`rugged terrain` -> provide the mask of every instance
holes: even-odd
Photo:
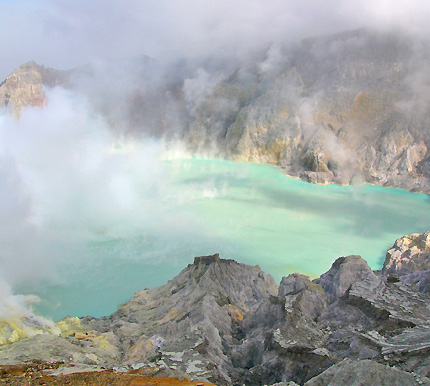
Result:
[[[283,278],[279,286],[257,266],[250,266],[222,259],[218,255],[198,257],[176,277],[163,286],[138,292],[112,315],[101,318],[86,317],[80,318],[67,317],[57,323],[58,332],[45,330],[29,332],[30,336],[0,347],[0,363],[4,366],[34,361],[43,367],[55,362],[62,370],[59,374],[73,372],[70,366],[101,371],[101,367],[115,369],[115,373],[98,373],[100,377],[133,371],[142,377],[149,374],[223,385],[269,385],[281,382],[294,382],[300,385],[344,385],[347,378],[350,385],[403,385],[430,384],[430,363],[428,353],[430,349],[430,320],[428,274],[430,270],[430,238],[428,233],[412,234],[399,239],[388,252],[382,271],[372,271],[360,256],[339,257],[329,271],[312,281],[306,276],[296,273]],[[4,328],[3,335],[13,334]]]
[[[149,135],[179,140],[195,153],[216,154],[236,160],[277,164],[290,174],[311,182],[348,184],[362,181],[426,192],[430,191],[429,175],[430,163],[428,60],[430,51],[428,43],[399,32],[384,32],[358,30],[303,41],[292,46],[273,45],[242,60],[228,61],[211,58],[194,63],[184,60],[169,64],[143,59],[86,68],[66,72],[45,68],[30,61],[16,70],[0,85],[0,104],[19,116],[26,105],[41,106],[46,103],[45,89],[60,85],[74,90],[83,98],[88,98],[95,110],[106,118],[112,128],[126,137]]]

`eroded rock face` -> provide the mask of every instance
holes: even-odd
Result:
[[[315,280],[315,283],[320,284],[326,294],[329,301],[331,303],[335,301],[342,296],[350,287],[353,283],[358,282],[366,278],[370,278],[374,280],[377,280],[376,276],[368,265],[367,262],[357,255],[352,255],[350,256],[338,258],[333,264],[329,271],[324,274],[318,279]]]
[[[321,349],[322,343],[326,338],[326,333],[318,327],[316,319],[327,305],[327,299],[321,287],[310,281],[308,276],[293,274],[282,279],[278,296],[274,296],[256,306],[247,313],[240,327],[240,332],[243,337],[241,342],[234,350],[232,354],[237,373],[236,377],[246,384],[261,384],[290,380],[302,383],[306,380],[311,378],[333,363],[333,359],[326,350]]]
[[[387,253],[383,268],[383,273],[388,274],[395,274],[400,276],[412,274],[418,271],[426,271],[430,270],[430,232],[426,232],[421,234],[416,233],[402,237],[396,240],[393,246]]]
[[[429,114],[416,106],[415,114],[409,109],[417,100],[407,79],[422,71],[412,65],[414,54],[409,38],[394,34],[381,34],[360,29],[323,38],[309,39],[298,45],[295,50],[283,52],[285,60],[276,73],[261,81],[258,98],[253,99],[238,111],[236,119],[226,131],[226,151],[235,159],[257,162],[270,162],[282,166],[288,174],[296,175],[309,182],[322,183],[332,182],[346,184],[359,180],[390,186],[402,187],[410,190],[429,191],[428,170],[429,139],[426,130]]]

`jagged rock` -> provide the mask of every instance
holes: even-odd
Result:
[[[318,376],[305,383],[305,386],[372,386],[376,385],[381,386],[415,386],[420,384],[425,385],[430,385],[430,381],[428,378],[409,373],[390,367],[386,366],[367,360],[363,360],[353,361],[347,359],[331,367]]]
[[[296,314],[300,311],[301,316],[308,318],[310,320],[315,320],[327,305],[327,299],[322,287],[321,286],[310,281],[308,276],[295,273],[282,278],[278,291],[278,297],[285,297],[285,311]],[[300,309],[293,309],[297,305]]]
[[[241,332],[244,336],[243,342],[234,349],[232,355],[235,366],[251,370],[242,372],[238,377],[246,384],[257,384],[278,381],[286,379],[296,381],[300,383],[308,379],[334,362],[327,351],[319,349],[325,338],[325,333],[316,325],[315,320],[327,305],[327,299],[322,289],[319,285],[309,281],[309,277],[298,274],[293,274],[282,278],[277,297],[273,296],[250,310],[246,315],[240,327]]]
[[[217,254],[212,256],[198,257],[174,279],[161,287],[136,293],[129,302],[122,305],[111,317],[100,320],[93,319],[85,321],[99,331],[112,331],[119,337],[121,350],[125,353],[124,364],[159,360],[184,372],[194,379],[208,378],[223,384],[230,382],[231,361],[229,357],[236,340],[235,331],[244,314],[253,306],[276,294],[277,287],[272,277],[262,272],[260,268],[237,263],[232,260],[222,260]]]
[[[166,374],[200,380],[209,379],[219,385],[236,384],[262,385],[293,382],[301,385],[380,384],[414,384],[427,384],[430,371],[430,296],[416,291],[404,277],[417,286],[428,272],[420,271],[399,277],[372,272],[366,262],[359,256],[340,257],[328,271],[312,282],[307,276],[295,273],[283,278],[278,289],[270,276],[262,272],[258,266],[253,267],[222,259],[217,255],[198,257],[176,277],[163,286],[138,292],[109,317],[97,318],[87,317],[78,319],[69,317],[57,323],[61,336],[44,334],[29,338],[0,349],[0,362],[19,361],[34,359],[71,361],[97,365],[118,366],[126,370],[141,368],[160,368]],[[415,243],[410,243],[403,248],[410,264],[416,255],[407,250],[415,248]]]
[[[413,327],[417,325],[427,324],[430,319],[430,310],[426,305],[430,299],[426,296],[414,293],[411,288],[401,283],[388,283],[378,278],[367,277],[351,285],[351,287],[345,295],[343,300],[348,304],[351,304],[361,309],[370,316],[380,321],[387,323],[386,329],[389,329],[390,323],[401,326],[403,323],[405,327]]]
[[[427,295],[417,293],[412,288],[400,281],[389,282],[385,277],[379,277],[375,275],[365,275],[361,280],[353,282],[345,293],[334,303],[323,312],[318,319],[319,327],[330,329],[330,333],[324,347],[341,358],[362,359],[382,359],[390,364],[396,364],[401,368],[409,371],[413,370],[427,376],[428,363],[427,356],[422,354],[430,350],[430,311],[427,306],[430,299]]]
[[[430,270],[430,232],[426,232],[421,234],[416,233],[402,237],[396,240],[393,246],[387,253],[383,268],[383,273],[388,274],[405,275],[413,273],[417,271],[426,271]]]
[[[335,301],[344,294],[353,283],[358,282],[365,278],[376,279],[376,275],[372,271],[367,262],[357,255],[351,255],[353,256],[342,257],[338,258],[333,264],[329,271],[321,276],[320,278],[315,280],[315,283],[320,284],[328,298],[330,303]]]

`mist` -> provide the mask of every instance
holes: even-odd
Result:
[[[249,50],[261,48],[271,42],[293,42],[303,38],[363,27],[404,29],[424,36],[429,33],[427,20],[430,12],[430,6],[425,2],[396,1],[395,5],[384,0],[355,2],[348,0],[314,1],[310,4],[296,0],[263,2],[259,0],[229,2],[222,0],[200,2],[195,0],[175,1],[128,0],[120,3],[112,0],[86,2],[81,0],[71,3],[59,0],[45,0],[37,2],[21,1],[0,1],[1,14],[6,15],[0,28],[0,45],[4,54],[0,70],[0,78],[6,77],[14,68],[32,59],[41,64],[60,69],[74,68],[92,61],[139,56],[143,54],[161,60],[183,57],[222,56],[232,57],[246,55]]]
[[[145,130],[137,137],[125,129],[120,131],[117,120],[112,126],[113,115],[103,116],[97,103],[90,103],[88,95],[58,87],[46,91],[49,104],[43,108],[26,108],[18,121],[6,111],[0,114],[0,221],[3,230],[0,236],[2,247],[0,255],[0,284],[8,289],[0,299],[0,308],[32,313],[27,302],[18,299],[37,300],[33,297],[15,297],[16,289],[50,283],[61,285],[66,283],[65,267],[78,270],[91,264],[87,255],[86,243],[110,240],[130,239],[153,235],[164,240],[197,238],[205,229],[204,221],[181,209],[181,205],[197,198],[212,198],[224,193],[218,186],[213,186],[211,182],[195,185],[193,190],[177,190],[175,169],[165,167],[163,160],[183,159],[191,156],[186,147],[173,137],[155,137]],[[138,254],[140,259],[151,259],[151,254],[143,250],[116,257],[132,260]],[[159,255],[151,264],[159,264],[175,257]]]

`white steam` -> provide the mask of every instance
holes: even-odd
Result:
[[[13,295],[8,284],[0,280],[0,321],[1,325],[0,334],[0,345],[14,342],[23,338],[45,333],[59,334],[60,330],[56,326],[54,322],[41,316],[36,316],[32,310],[32,306],[40,302],[39,297],[32,295]]]
[[[395,4],[386,0],[364,0],[359,2],[350,0],[336,0],[305,2],[297,0],[238,0],[233,3],[226,0],[208,0],[203,2],[195,0],[127,0],[120,2],[111,0],[75,1],[43,0],[36,2],[21,0],[0,2],[0,13],[8,16],[3,19],[0,28],[0,45],[4,54],[0,69],[0,78],[3,78],[15,68],[31,59],[51,67],[60,68],[71,68],[96,60],[136,56],[144,54],[163,59],[181,56],[227,55],[233,57],[264,46],[273,41],[296,41],[302,38],[364,27],[404,29],[426,36],[429,31],[428,20],[430,12],[430,5],[423,1],[396,0]]]
[[[8,283],[0,282],[3,289],[10,285],[13,290],[24,283],[37,283],[43,280],[61,283],[63,279],[58,271],[58,267],[79,262],[82,257],[73,255],[73,244],[88,240],[137,236],[144,232],[160,234],[179,234],[183,232],[196,232],[202,226],[175,208],[175,200],[186,201],[189,197],[176,197],[172,187],[171,178],[160,160],[165,154],[167,158],[180,157],[184,155],[179,147],[167,150],[162,141],[149,138],[131,142],[109,129],[105,121],[90,109],[84,97],[60,88],[46,91],[50,103],[44,109],[29,108],[23,112],[21,119],[17,121],[5,113],[0,116],[0,223],[1,227],[0,276],[6,278]],[[12,295],[10,291],[3,291],[0,301],[1,311],[6,314],[11,310],[22,313],[26,308],[28,298],[19,298]],[[211,197],[210,188],[202,187],[201,197]]]

